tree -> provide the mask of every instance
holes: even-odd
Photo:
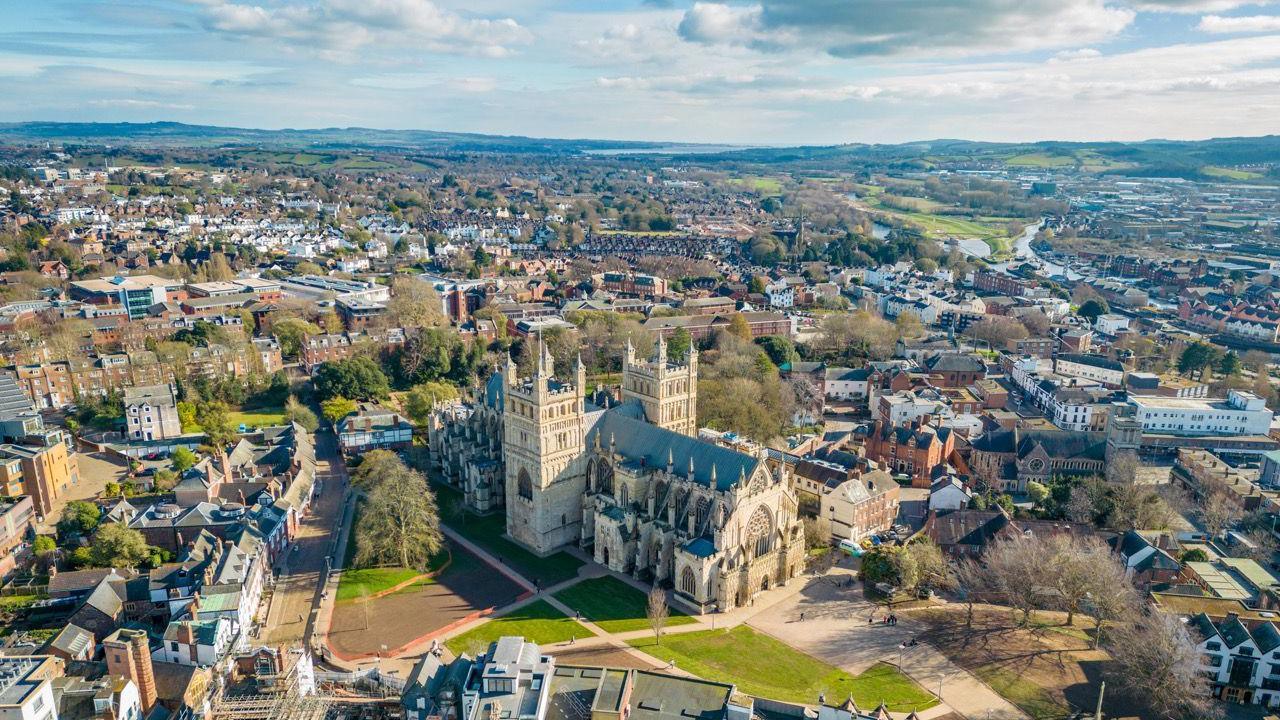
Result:
[[[950,568],[937,545],[928,537],[921,537],[902,547],[895,557],[900,585],[904,590],[913,591],[924,589],[933,590],[941,590],[951,586]]]
[[[460,396],[457,388],[451,384],[433,381],[418,385],[411,389],[404,397],[403,405],[406,415],[416,423],[424,426],[429,420],[432,410],[437,403],[445,403],[457,400]]]
[[[1136,479],[1137,471],[1141,464],[1136,452],[1131,450],[1125,450],[1108,457],[1105,473],[1107,482],[1115,484],[1131,484]]]
[[[832,541],[830,522],[826,517],[820,515],[815,517],[806,517],[803,521],[803,527],[806,547],[812,549],[829,548]]]
[[[220,451],[234,443],[238,434],[237,429],[232,425],[227,404],[218,401],[202,402],[197,405],[196,419],[205,435],[207,443],[215,452]]]
[[[441,326],[447,324],[440,297],[432,285],[418,277],[401,275],[395,278],[391,284],[391,298],[387,305],[386,316],[390,326],[414,329]]]
[[[1004,347],[1009,341],[1027,337],[1027,329],[1017,320],[1011,317],[993,316],[985,316],[977,322],[969,325],[962,333],[967,336],[986,343],[991,347]]]
[[[47,559],[57,548],[55,540],[51,537],[46,535],[38,535],[33,542],[32,550],[36,557],[43,561],[47,561]]]
[[[1112,682],[1134,700],[1146,706],[1147,710],[1141,716],[1170,719],[1212,716],[1212,701],[1206,677],[1199,670],[1201,658],[1185,626],[1176,615],[1162,612],[1151,612],[1112,633],[1109,649],[1114,662],[1109,675]]]
[[[1183,563],[1196,562],[1208,562],[1210,558],[1206,551],[1201,548],[1193,548],[1193,549],[1183,552],[1179,558],[1179,562]]]
[[[1036,507],[1042,505],[1049,496],[1049,488],[1039,482],[1029,481],[1026,487],[1028,497]]]
[[[57,525],[58,534],[60,538],[66,538],[78,535],[86,535],[93,532],[99,525],[101,512],[96,504],[85,501],[71,501],[65,506],[62,516]]]
[[[299,318],[283,318],[272,322],[271,327],[271,333],[276,339],[280,346],[282,356],[289,358],[295,358],[300,354],[303,343],[308,336],[321,334],[320,328],[312,323]]]
[[[173,471],[178,474],[182,474],[195,465],[198,461],[198,456],[192,451],[185,447],[179,447],[172,452],[171,459],[171,466]]]
[[[385,477],[371,491],[359,515],[356,530],[356,551],[355,562],[358,567],[368,567],[379,564],[394,563],[401,567],[425,570],[429,565],[431,558],[440,551],[443,541],[435,497],[423,475],[410,469],[396,458],[398,464],[389,466],[391,477]]]
[[[147,561],[151,555],[151,550],[141,533],[120,523],[108,523],[96,532],[90,547],[90,562],[97,567],[112,567],[133,569]]]
[[[81,318],[65,318],[58,321],[43,341],[50,353],[50,360],[67,360],[84,357],[86,346],[95,327],[88,320]]]
[[[983,555],[988,584],[992,592],[1002,597],[1008,605],[1020,613],[1019,625],[1024,626],[1029,623],[1033,611],[1044,604],[1044,574],[1051,571],[1051,553],[1047,545],[1036,536],[1028,536],[1018,533],[993,543]]]
[[[1216,347],[1202,341],[1198,341],[1186,346],[1179,357],[1177,364],[1177,369],[1180,374],[1189,376],[1193,373],[1197,373],[1197,377],[1202,378],[1205,369],[1213,366],[1218,361],[1219,351]]]
[[[655,644],[659,644],[663,630],[669,618],[669,612],[666,591],[656,585],[650,589],[648,595],[646,615],[655,638]]]
[[[873,548],[861,557],[861,575],[864,582],[869,588],[884,582],[895,587],[899,584],[899,567],[895,559],[897,549],[886,545],[881,545]]]
[[[752,333],[746,318],[740,313],[735,313],[732,317],[728,329],[729,333],[741,339],[750,341],[752,338]]]
[[[767,281],[765,277],[760,275],[753,275],[748,284],[749,292],[753,294],[762,295],[766,292],[767,285]]]
[[[789,338],[771,335],[759,338],[754,342],[761,347],[775,366],[781,367],[792,363],[800,358],[793,343]]]
[[[316,371],[313,383],[317,393],[322,400],[338,397],[351,398],[359,400],[379,400],[388,396],[390,391],[389,381],[377,364],[367,357],[358,356],[343,360],[323,363]]]
[[[1090,299],[1081,304],[1077,311],[1077,315],[1088,320],[1092,324],[1100,315],[1106,314],[1109,310],[1105,301],[1100,298]]]
[[[334,397],[321,402],[321,409],[324,416],[330,423],[336,425],[339,421],[357,410],[358,406],[356,401],[341,397]]]
[[[907,340],[912,340],[925,336],[925,328],[918,314],[908,311],[904,311],[899,314],[895,320],[894,324],[898,337]]]
[[[1113,556],[1108,555],[1105,562],[1100,557],[1094,565],[1089,596],[1082,605],[1085,612],[1093,617],[1095,626],[1091,644],[1095,650],[1102,642],[1106,625],[1134,618],[1143,606],[1143,602],[1121,563]]]
[[[1218,538],[1238,520],[1243,516],[1240,509],[1232,496],[1232,492],[1226,488],[1214,486],[1210,488],[1201,499],[1197,514],[1206,532],[1214,539]]]
[[[285,405],[285,418],[287,422],[296,423],[309,432],[315,432],[319,426],[319,422],[314,412],[309,408],[297,400],[296,397],[290,396]]]
[[[669,359],[677,361],[682,360],[689,351],[692,346],[692,339],[688,330],[683,327],[678,327],[671,337],[667,339],[667,351]]]
[[[361,456],[360,461],[351,472],[351,484],[368,492],[388,478],[395,476],[403,462],[393,451],[377,449],[368,452]]]
[[[170,492],[176,484],[178,476],[174,471],[166,469],[158,469],[153,476],[152,481],[154,490],[158,492]]]
[[[1227,377],[1232,377],[1238,375],[1242,369],[1242,364],[1239,355],[1234,351],[1229,351],[1222,356],[1217,365],[1217,370],[1219,374]]]
[[[198,425],[196,418],[196,407],[195,403],[181,401],[176,404],[177,412],[180,421],[181,429],[183,433],[195,432]]]

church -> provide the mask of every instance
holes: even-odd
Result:
[[[533,375],[521,377],[513,360],[489,379],[481,401],[472,406],[456,405],[438,409],[428,429],[433,469],[462,492],[468,505],[477,512],[505,512],[507,536],[543,556],[570,544],[580,547],[609,569],[673,588],[680,599],[704,612],[725,611],[747,604],[758,593],[787,582],[802,570],[805,551],[797,500],[783,469],[770,469],[763,457],[749,455],[697,437],[697,349],[692,349],[678,362],[671,361],[661,338],[652,357],[642,360],[628,343],[619,394],[597,393],[591,402],[585,395],[586,372],[579,358],[573,377],[556,377],[549,349],[539,344]]]

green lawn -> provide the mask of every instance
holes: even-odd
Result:
[[[856,677],[790,647],[766,634],[758,632],[744,624],[729,630],[715,630],[667,635],[659,646],[650,638],[629,642],[633,647],[662,660],[675,660],[679,668],[708,680],[735,684],[738,690],[749,695],[796,703],[815,703],[819,693],[836,700],[851,696],[860,707],[875,707],[882,701],[894,712],[920,711],[936,705],[937,699],[891,665],[879,664]]]
[[[647,595],[636,588],[612,576],[604,576],[585,580],[555,593],[557,599],[581,613],[586,618],[608,632],[615,633],[651,629],[647,616]],[[673,608],[669,608],[670,614],[666,626],[682,625],[694,622],[694,619]]]
[[[247,410],[228,411],[228,419],[233,427],[237,427],[242,424],[250,428],[282,425],[286,422],[284,407],[278,408],[259,408]]]
[[[354,529],[357,523],[362,503],[358,502],[352,517],[352,528],[344,551],[343,568],[351,568],[342,571],[336,596],[336,602],[350,602],[382,592],[423,573],[415,569],[399,567],[354,568],[356,545]],[[432,558],[427,572],[439,571],[451,557],[446,546]],[[435,583],[434,578],[425,578],[399,591],[404,592],[424,584]]]
[[[509,614],[494,618],[469,631],[447,641],[446,645],[455,655],[483,647],[503,636],[521,636],[530,641],[541,644],[557,643],[567,641],[573,638],[582,638],[594,636],[593,632],[579,623],[569,618],[545,601],[539,600]]]
[[[977,669],[975,674],[1000,695],[1021,709],[1034,720],[1053,720],[1070,716],[1070,708],[1059,702],[1047,691],[1038,685],[1024,679],[1015,673],[992,665],[987,665]]]
[[[37,595],[13,595],[11,596],[0,596],[0,612],[15,612],[29,607],[41,598]]]
[[[1212,166],[1205,166],[1199,169],[1201,173],[1208,176],[1234,180],[1253,180],[1263,177],[1260,173],[1224,167]]]
[[[729,182],[734,185],[744,186],[749,189],[756,191],[764,195],[777,195],[781,193],[782,187],[782,182],[777,178],[757,176],[745,176],[741,178],[733,178]]]
[[[539,557],[504,537],[505,527],[505,515],[477,516],[465,511],[460,514],[454,509],[462,495],[459,491],[439,483],[433,483],[442,519],[449,527],[484,549],[529,580],[538,582],[545,588],[577,576],[578,570],[584,562],[566,552],[558,552],[545,557]]]

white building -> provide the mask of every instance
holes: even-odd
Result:
[[[867,397],[869,372],[866,368],[829,367],[825,369],[824,388],[825,397],[829,399],[846,400],[858,399]]]
[[[1195,398],[1152,396],[1129,396],[1128,403],[1135,408],[1135,419],[1141,424],[1143,432],[1164,435],[1195,436],[1268,435],[1273,418],[1273,412],[1267,408],[1264,400],[1253,393],[1232,389],[1225,400],[1220,398]]]
[[[1110,335],[1114,335],[1121,331],[1129,330],[1129,317],[1117,314],[1109,313],[1098,316],[1095,320],[1094,326],[1097,331]]]
[[[128,437],[134,440],[150,440],[175,438],[182,435],[181,424],[176,407],[176,402],[172,386],[165,385],[125,387],[123,400],[125,409]]]
[[[1125,375],[1125,367],[1119,362],[1100,355],[1069,353],[1064,353],[1057,356],[1054,362],[1054,372],[1064,376],[1092,380],[1107,386],[1117,388],[1122,386]]]
[[[171,622],[166,629],[161,649],[155,654],[160,661],[190,666],[208,667],[214,665],[224,657],[230,648],[234,635],[231,621],[223,617],[209,619],[187,620]]]
[[[61,660],[51,656],[0,656],[0,720],[57,720],[57,710],[53,690],[52,679],[62,673]]]
[[[1190,619],[1189,628],[1201,658],[1200,670],[1207,675],[1211,683],[1213,696],[1226,701],[1245,704],[1257,704],[1267,707],[1280,706],[1280,634],[1271,622],[1264,621],[1247,625],[1233,612],[1216,624],[1204,613]]]
[[[794,289],[784,282],[766,287],[765,291],[771,307],[778,308],[789,308],[794,306]]]

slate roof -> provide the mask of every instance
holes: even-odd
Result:
[[[983,361],[974,355],[963,353],[942,353],[929,358],[924,362],[924,366],[931,372],[984,372],[986,367]]]
[[[1014,429],[989,432],[972,441],[972,448],[977,451],[996,453],[1014,453],[1020,458],[1040,444],[1051,457],[1056,458],[1067,458],[1082,457],[1094,459],[1103,459],[1105,450],[1105,432],[1080,432],[1060,430],[1022,430]]]
[[[678,474],[687,473],[691,460],[694,468],[693,481],[710,488],[714,474],[715,489],[723,491],[733,486],[741,476],[751,477],[761,463],[759,459],[713,443],[655,426],[636,418],[635,413],[638,403],[626,403],[606,411],[588,414],[587,420],[590,424],[586,440],[589,447],[598,441],[604,449],[612,444],[623,458],[651,468],[666,468],[669,458]]]
[[[1123,372],[1125,369],[1123,365],[1117,361],[1101,355],[1074,353],[1062,353],[1057,356],[1058,360],[1100,368],[1119,372]]]
[[[932,520],[930,536],[939,546],[960,545],[972,545],[984,547],[991,543],[1001,531],[1010,525],[1010,519],[1001,511],[958,510],[938,515]]]

